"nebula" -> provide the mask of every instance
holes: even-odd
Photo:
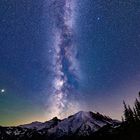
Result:
[[[74,25],[75,17],[75,4],[76,4],[74,0],[56,0],[52,2],[52,8],[53,12],[52,17],[53,15],[53,21],[54,25],[52,31],[53,29],[53,43],[52,47],[53,53],[53,64],[52,62],[53,68],[53,75],[54,73],[52,84],[52,88],[53,88],[51,96],[51,109],[57,116],[61,117],[65,114],[66,110],[70,110],[69,111],[77,108],[77,103],[75,103],[69,100],[69,98],[70,94],[78,88],[79,72],[79,66],[77,56],[77,51],[75,41],[75,23]]]

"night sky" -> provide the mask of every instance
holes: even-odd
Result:
[[[1,0],[0,3],[0,125],[14,125],[26,123],[34,121],[45,121],[55,116],[62,118],[81,110],[90,111],[97,111],[116,119],[120,119],[123,113],[123,100],[130,104],[133,102],[140,90],[140,0],[52,0]]]

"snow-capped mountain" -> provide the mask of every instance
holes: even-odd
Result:
[[[29,124],[21,125],[17,127],[0,127],[0,134],[4,139],[11,140],[11,137],[15,139],[13,140],[20,139],[32,139],[35,137],[37,137],[42,140],[43,138],[43,140],[46,138],[56,139],[67,136],[89,136],[96,132],[105,126],[110,126],[114,129],[117,125],[118,127],[119,122],[108,117],[102,115],[98,113],[88,112],[81,111],[77,113],[62,120],[60,120],[56,117],[51,120],[44,122],[33,122]]]
[[[85,112],[81,111],[65,119],[60,122],[54,127],[48,130],[49,135],[50,134],[53,134],[61,136],[66,135],[74,135],[72,134],[81,135],[89,135],[94,132],[97,131],[104,126],[109,124],[112,125],[116,124],[116,121],[113,121],[113,120],[98,113],[96,114],[92,112]]]

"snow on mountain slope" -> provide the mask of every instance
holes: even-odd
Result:
[[[37,128],[41,125],[42,125],[42,122],[34,121],[36,122],[33,122],[29,124],[20,125],[19,127],[32,129]]]
[[[77,113],[76,114],[69,117],[65,119],[60,122],[54,127],[48,130],[49,135],[50,134],[55,134],[56,136],[56,134],[60,136],[65,135],[69,135],[73,134],[80,135],[89,135],[89,134],[94,132],[98,130],[104,126],[108,124],[112,124],[112,125],[116,122],[111,119],[104,116],[98,113],[96,114],[92,112],[85,112],[81,111]]]
[[[51,129],[49,128],[53,127],[59,123],[57,122],[61,122],[60,121],[57,117],[52,118],[54,119],[44,122],[33,122],[29,124],[21,125],[19,127],[31,129],[41,130],[45,128],[46,129]]]
[[[42,134],[46,134],[49,136],[53,136],[59,137],[67,135],[82,135],[86,136],[91,134],[97,131],[101,128],[106,125],[111,125],[112,127],[116,126],[114,125],[119,123],[118,122],[108,117],[102,115],[98,113],[88,112],[81,111],[77,113],[62,120],[60,120],[57,118],[56,117],[49,121],[43,122],[45,123],[37,122],[33,122],[29,124],[21,125],[20,127],[22,128],[35,129],[38,133],[44,135]]]
[[[30,139],[34,139],[34,137],[38,137],[38,139],[42,138],[47,139],[58,139],[62,137],[69,136],[86,136],[91,135],[95,132],[99,132],[102,128],[106,128],[106,126],[112,129],[114,129],[120,125],[120,122],[119,122],[108,117],[102,115],[98,113],[88,112],[81,111],[77,113],[62,120],[60,120],[56,117],[51,120],[44,122],[33,122],[29,124],[22,125],[15,127],[0,127],[0,134],[3,139],[11,140],[12,139],[17,140],[21,140],[29,138]]]

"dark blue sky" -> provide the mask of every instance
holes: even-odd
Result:
[[[115,118],[120,118],[122,114],[122,101],[123,99],[130,103],[133,101],[140,89],[139,84],[140,86],[140,4],[139,0],[126,0],[128,1],[120,0],[87,0],[83,2],[82,0],[77,0],[76,19],[75,41],[77,46],[78,56],[78,60],[80,65],[82,78],[79,84],[78,93],[78,100],[81,104],[81,109],[94,111],[99,111]],[[0,3],[0,89],[5,89],[5,93],[0,93],[0,125],[7,125],[16,124],[33,121],[34,120],[43,120],[47,119],[46,114],[48,103],[49,88],[51,85],[52,76],[50,68],[51,62],[48,56],[50,55],[50,41],[53,34],[51,33],[53,18],[49,9],[48,0],[14,0],[10,1],[6,0],[1,0]]]

